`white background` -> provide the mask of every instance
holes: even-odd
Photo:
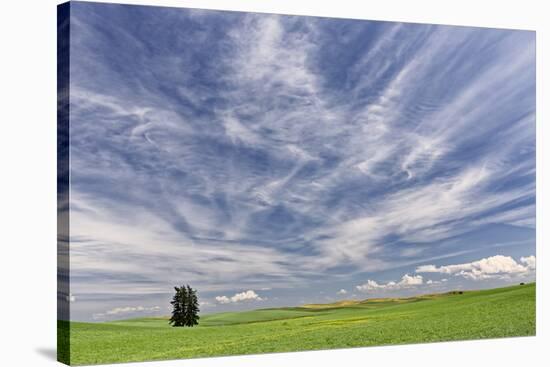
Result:
[[[0,4],[0,85],[1,91],[0,120],[0,366],[46,366],[55,364],[56,329],[56,4],[57,0],[2,0]],[[548,150],[549,129],[544,123],[548,108],[541,102],[549,99],[544,86],[550,85],[544,66],[548,65],[549,36],[550,12],[543,8],[546,1],[430,0],[327,1],[285,0],[238,0],[125,1],[130,3],[178,6],[384,20],[528,29],[537,31],[537,301],[537,337],[353,349],[330,351],[308,352],[130,364],[126,366],[225,366],[325,366],[357,364],[371,366],[505,366],[542,365],[547,363],[544,357],[550,356],[550,315],[545,244],[548,238],[548,188]]]

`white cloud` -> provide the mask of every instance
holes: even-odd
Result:
[[[520,263],[516,262],[511,256],[496,255],[494,256],[467,263],[442,266],[438,267],[434,265],[423,265],[416,268],[416,273],[438,273],[459,276],[469,279],[475,280],[492,279],[496,278],[501,279],[509,278],[511,276],[522,276],[529,275],[535,268],[535,256],[523,257],[520,259]]]
[[[434,265],[424,265],[417,267],[416,270],[417,273],[435,273],[440,272],[438,268]]]
[[[448,279],[444,278],[445,279],[437,280],[433,280],[431,279],[426,281],[426,284],[429,285],[438,285],[444,283],[448,281]]]
[[[399,282],[391,281],[385,284],[380,284],[373,280],[369,280],[364,284],[356,286],[356,289],[360,291],[365,292],[376,290],[395,290],[414,287],[423,284],[423,277],[420,275],[416,275],[412,276],[405,273]]]
[[[402,279],[398,284],[402,286],[408,286],[421,285],[423,282],[423,277],[419,275],[411,276],[407,274],[405,274],[402,278]]]
[[[522,257],[520,258],[520,262],[525,264],[529,270],[535,270],[536,266],[536,260],[535,256],[532,255],[527,257]]]
[[[108,315],[117,315],[123,313],[145,312],[149,312],[161,310],[159,306],[147,307],[140,306],[134,307],[129,306],[127,307],[119,307],[106,311],[107,316]]]
[[[252,290],[249,290],[244,292],[238,293],[231,297],[223,296],[219,296],[215,297],[216,301],[222,304],[235,303],[245,301],[261,301],[265,299],[261,297]]]
[[[337,293],[337,294],[344,295],[348,293],[347,290],[343,289],[340,289]]]
[[[118,307],[108,310],[103,313],[97,313],[93,314],[93,319],[100,319],[108,317],[117,316],[126,314],[141,313],[150,313],[155,312],[160,310],[160,306],[145,307],[143,306],[128,306],[124,307]]]
[[[231,300],[226,296],[216,296],[215,298],[218,303],[224,304],[231,303]]]
[[[231,298],[232,302],[237,302],[249,300],[255,300],[260,301],[263,299],[257,295],[253,290],[248,290],[248,291],[236,294],[232,297]]]

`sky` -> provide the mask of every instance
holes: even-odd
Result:
[[[71,320],[96,321],[169,314],[174,285],[189,284],[198,290],[202,314],[271,307],[495,287],[535,280],[535,32],[526,31],[186,9],[72,2],[70,24],[70,204],[70,290]]]

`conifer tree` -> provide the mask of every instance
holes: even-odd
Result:
[[[198,325],[199,315],[199,307],[198,298],[196,294],[196,290],[192,289],[189,285],[183,286],[179,287],[174,287],[175,293],[171,302],[173,308],[172,315],[169,322],[172,326],[179,327],[187,326],[192,327]]]
[[[169,322],[172,326],[176,327],[180,327],[185,326],[186,320],[186,305],[188,296],[186,287],[182,285],[181,287],[174,287],[176,293],[173,297],[171,303],[173,307],[172,315]]]
[[[196,294],[196,290],[192,289],[188,284],[187,286],[187,301],[185,307],[186,310],[185,315],[185,325],[189,327],[194,327],[192,326],[198,325],[198,321],[200,318],[198,314],[200,310],[199,307],[198,299]]]

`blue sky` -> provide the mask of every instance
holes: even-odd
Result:
[[[96,321],[167,313],[173,286],[186,282],[198,289],[203,313],[319,302],[493,287],[535,279],[535,32],[431,25],[72,2],[71,13],[70,114],[71,194],[71,319]]]

